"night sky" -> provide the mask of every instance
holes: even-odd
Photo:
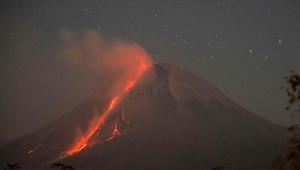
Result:
[[[116,37],[140,44],[151,54],[155,62],[164,62],[177,63],[183,65],[218,88],[235,101],[255,113],[276,123],[286,125],[297,119],[284,110],[287,99],[285,92],[279,88],[285,84],[285,77],[291,68],[300,72],[300,0],[169,0],[139,0],[127,1],[115,0],[99,1],[59,0],[46,1],[42,0],[10,0],[0,2],[1,13],[0,17],[1,29],[0,49],[1,61],[0,87],[1,92],[0,109],[0,142],[17,137],[37,129],[57,118],[81,102],[85,100],[90,89],[86,89],[85,77],[72,71],[59,56],[58,52],[62,45],[60,35],[62,31],[73,31],[79,34],[88,29],[94,29],[109,37]]]

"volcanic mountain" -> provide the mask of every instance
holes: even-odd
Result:
[[[287,134],[285,129],[270,122],[248,111],[231,100],[214,87],[181,66],[169,64],[154,64],[139,80],[135,86],[120,102],[107,118],[103,126],[95,132],[89,146],[81,145],[76,152],[65,154],[66,149],[70,148],[75,139],[82,137],[83,132],[90,126],[91,122],[107,105],[111,97],[105,90],[101,91],[101,95],[95,95],[71,111],[47,126],[29,135],[24,136],[0,149],[0,164],[17,163],[25,169],[48,169],[50,164],[54,162],[63,162],[80,170],[119,169],[129,170],[152,169],[209,169],[225,161],[229,163],[233,169],[239,168],[244,169],[267,169],[274,158],[285,151]]]

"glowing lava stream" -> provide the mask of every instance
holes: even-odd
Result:
[[[105,121],[110,114],[113,110],[119,104],[122,97],[128,94],[133,87],[134,87],[138,80],[149,67],[149,65],[143,64],[141,64],[141,65],[133,78],[129,79],[127,83],[125,83],[123,88],[122,88],[120,93],[116,94],[111,100],[108,105],[108,106],[105,111],[90,124],[86,132],[77,139],[74,141],[73,145],[64,152],[62,154],[59,159],[67,158],[65,157],[71,156],[79,152],[88,146],[89,146],[91,138],[95,135],[98,130],[100,131]],[[114,129],[118,128],[116,124]]]
[[[109,141],[121,135],[121,134],[118,127],[118,123],[117,122],[114,124],[114,128],[111,136],[107,139],[105,140],[108,141]]]
[[[40,148],[42,144],[40,144],[36,146],[35,147],[28,151],[28,155],[30,155],[35,151]]]

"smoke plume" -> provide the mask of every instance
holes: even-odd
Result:
[[[104,36],[98,32],[93,30],[86,30],[82,35],[75,34],[69,31],[65,31],[61,34],[64,41],[64,47],[62,50],[62,55],[67,63],[74,69],[85,76],[89,77],[95,85],[105,82],[110,81],[113,87],[114,92],[118,92],[123,85],[122,82],[126,82],[128,79],[132,79],[132,76],[136,75],[136,73],[141,66],[144,65],[148,66],[152,64],[149,54],[139,45],[135,43],[126,41],[116,38],[108,38]]]

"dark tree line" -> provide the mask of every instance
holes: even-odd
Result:
[[[68,165],[61,163],[52,163],[50,167],[55,168],[60,168],[60,170],[75,170],[75,168],[69,165]]]
[[[53,163],[49,166],[52,168],[59,168],[61,170],[75,170],[75,168],[69,165],[67,165],[63,163]],[[3,170],[20,170],[22,169],[21,166],[16,163],[12,163],[14,164],[6,164],[6,168]]]
[[[273,162],[271,166],[271,169],[276,170],[300,170],[300,135],[299,137],[300,131],[300,123],[298,123],[288,127],[288,130],[290,134],[288,153],[285,155],[277,157]],[[291,71],[289,75],[286,78],[287,86],[285,89],[288,96],[288,104],[286,108],[286,110],[294,111],[298,114],[300,114],[300,75],[295,72],[296,71]]]
[[[22,168],[16,163],[8,164],[10,163],[6,164],[6,169],[4,170],[8,169],[9,170],[19,170]]]

